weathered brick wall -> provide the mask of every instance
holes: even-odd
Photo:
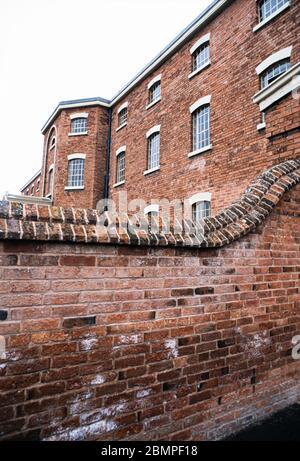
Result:
[[[121,226],[116,231],[90,230],[96,214],[89,210],[71,210],[15,204],[0,203],[0,310],[7,312],[7,319],[0,322],[0,335],[5,337],[6,355],[0,362],[0,436],[1,440],[17,438],[63,440],[117,440],[121,439],[182,440],[218,439],[298,400],[300,396],[300,363],[291,359],[292,337],[300,332],[299,258],[300,254],[300,160],[282,164],[259,177],[238,203],[214,218],[206,220],[207,232],[202,247],[188,234],[151,240],[121,232]]]

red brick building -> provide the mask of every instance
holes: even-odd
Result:
[[[126,191],[129,199],[142,198],[149,207],[146,211],[159,211],[159,199],[189,201],[196,219],[217,212],[237,199],[253,178],[263,170],[284,160],[299,156],[300,149],[299,138],[300,117],[299,102],[300,47],[299,38],[299,0],[216,0],[182,32],[110,101],[100,98],[61,102],[43,127],[45,143],[41,173],[22,188],[22,193],[49,198],[54,205],[75,206],[94,209],[100,199],[109,197],[117,200],[119,191]]]

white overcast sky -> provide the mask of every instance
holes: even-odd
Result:
[[[99,96],[109,99],[123,86],[205,8],[213,1],[211,0],[15,0],[0,0],[0,129],[1,139],[0,198],[7,190],[11,193],[18,193],[21,186],[41,167],[43,139],[40,129],[59,101],[64,100]]]

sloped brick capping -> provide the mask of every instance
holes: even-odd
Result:
[[[141,224],[141,231],[131,232],[129,218],[122,216],[116,229],[109,226],[110,216],[105,217],[105,226],[96,226],[101,217],[96,211],[28,206],[15,203],[0,203],[0,336],[5,338],[6,351],[0,350],[0,439],[101,440],[216,440],[298,400],[300,396],[300,362],[291,358],[292,337],[300,333],[299,257],[300,253],[300,158],[275,166],[257,178],[237,203],[215,217],[208,219],[196,234],[174,231],[149,235]]]

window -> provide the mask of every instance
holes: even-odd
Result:
[[[117,164],[116,179],[116,183],[118,184],[124,181],[125,181],[125,151],[121,152],[117,155]]]
[[[206,42],[197,48],[192,55],[192,71],[194,72],[203,67],[208,63],[210,62],[210,53],[209,42]]]
[[[206,147],[210,146],[210,108],[209,104],[204,106],[200,107],[194,111],[192,115],[193,123],[193,151],[197,151]]]
[[[155,132],[148,137],[148,159],[147,166],[148,170],[153,170],[151,169],[159,168],[160,160],[160,134],[159,132]]]
[[[148,221],[148,231],[150,232],[154,231],[153,230],[157,232],[158,230],[158,228],[156,220],[158,218],[159,214],[159,205],[154,204],[147,206],[144,210],[144,214],[146,217]]]
[[[118,116],[118,120],[119,126],[121,126],[127,123],[127,107],[125,107],[119,112]]]
[[[52,195],[53,187],[53,168],[52,166],[49,170],[48,177],[48,195]]]
[[[201,201],[194,203],[192,206],[192,218],[194,222],[197,222],[202,219],[206,217],[209,217],[211,213],[211,205],[209,201]]]
[[[40,180],[38,180],[37,183],[36,191],[37,193],[40,189]]]
[[[34,193],[34,184],[31,188],[31,194],[33,197]]]
[[[87,118],[79,117],[81,118],[74,118],[71,122],[71,133],[74,134],[86,133],[87,131]]]
[[[260,22],[264,21],[271,16],[272,16],[279,10],[284,7],[284,6],[289,4],[289,0],[261,0],[258,2],[259,16],[259,20]]]
[[[84,185],[84,159],[82,158],[74,158],[69,160],[68,169],[68,187],[71,188],[82,188]]]
[[[267,68],[261,75],[261,88],[264,88],[269,85],[281,75],[290,69],[291,65],[290,61],[291,60],[287,59],[276,63]]]
[[[27,188],[26,191],[25,195],[29,195],[29,188]]]
[[[56,141],[56,140],[55,136],[52,136],[50,141],[50,145],[49,149],[51,150],[55,147]]]
[[[160,81],[156,81],[149,89],[149,99],[148,103],[151,104],[159,100],[160,100],[161,94],[161,83]]]

